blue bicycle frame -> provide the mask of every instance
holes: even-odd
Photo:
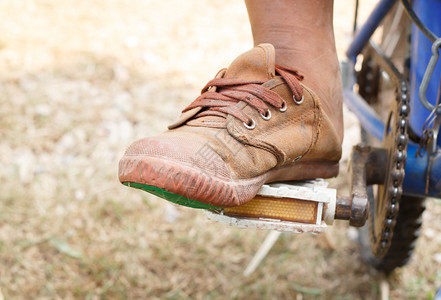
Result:
[[[428,64],[432,56],[432,42],[412,23],[411,50],[411,60],[409,86],[410,105],[409,124],[411,130],[421,137],[423,130],[423,125],[431,112],[423,106],[419,98],[419,89]],[[403,194],[419,196],[428,196],[441,198],[441,155],[439,151],[432,161],[433,163],[429,173],[427,152],[423,157],[416,156],[419,145],[409,141],[407,153],[407,157],[403,187]],[[376,113],[359,95],[354,93],[352,85],[344,88],[345,104],[357,115],[363,128],[381,141],[385,131],[384,122],[378,117]],[[382,0],[377,5],[366,22],[358,32],[347,52],[348,57],[354,64],[357,57],[368,43],[370,38],[388,12],[390,12],[397,0]],[[413,9],[422,23],[436,35],[441,37],[441,0],[414,0],[412,4]],[[440,102],[441,92],[441,62],[438,62],[435,68],[427,89],[427,98],[432,105]],[[430,190],[426,193],[426,176],[430,175]]]

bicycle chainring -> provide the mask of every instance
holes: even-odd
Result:
[[[381,74],[380,69],[385,71],[393,84],[395,89],[395,101],[392,102],[388,119],[385,124],[385,133],[381,147],[387,150],[388,159],[385,167],[385,179],[383,183],[378,185],[378,189],[376,195],[370,194],[369,198],[370,206],[370,212],[368,221],[369,226],[372,254],[378,257],[383,257],[387,252],[391,244],[394,227],[398,216],[399,206],[399,202],[402,192],[402,187],[405,171],[405,165],[407,154],[408,133],[407,135],[409,103],[408,105],[408,91],[407,84],[403,77],[393,64],[374,43],[371,43],[364,55],[363,65],[358,77],[364,79],[359,81],[359,93],[372,105],[373,99],[377,100],[379,96],[379,82]]]

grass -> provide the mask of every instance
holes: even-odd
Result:
[[[207,221],[200,211],[179,207],[173,208],[165,201],[140,191],[120,185],[116,176],[117,164],[125,149],[135,139],[159,133],[178,117],[180,111],[215,73],[252,44],[245,8],[241,1],[181,1],[135,0],[128,3],[116,0],[94,0],[69,2],[65,0],[19,0],[0,3],[0,159],[0,178],[2,185],[0,196],[0,299],[138,299],[379,299],[380,276],[361,261],[356,243],[348,237],[348,226],[340,221],[323,236],[284,234],[256,272],[248,278],[242,277],[242,272],[265,237],[266,232],[232,228]],[[389,279],[391,299],[430,299],[441,282],[440,263],[434,258],[441,246],[439,215],[441,208],[438,202],[430,202],[415,256],[406,267],[399,270]],[[337,1],[335,22],[339,50],[343,50],[350,37],[352,8],[343,1]],[[356,140],[358,132],[354,118],[347,114],[345,150]],[[344,189],[345,174],[333,184]],[[172,211],[179,214],[175,221],[165,218]],[[364,4],[372,7],[373,0]],[[346,164],[347,152],[341,166]]]

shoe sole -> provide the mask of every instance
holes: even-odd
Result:
[[[330,178],[338,175],[338,162],[330,161],[299,161],[292,165],[270,170],[265,174],[249,179],[234,179],[215,176],[190,166],[176,163],[172,161],[154,157],[126,156],[121,159],[119,166],[119,181],[125,185],[143,190],[177,204],[194,208],[207,209],[215,209],[238,206],[250,201],[265,183],[280,181],[305,180],[319,178]]]

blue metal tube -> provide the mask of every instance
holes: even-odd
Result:
[[[430,186],[429,193],[425,195],[426,179],[428,164],[427,154],[423,157],[416,157],[415,155],[419,149],[418,144],[408,143],[407,156],[405,172],[405,176],[403,184],[403,193],[409,195],[420,196],[427,196],[441,198],[441,154],[435,157],[430,176]]]
[[[432,54],[432,43],[413,23],[412,28],[411,53],[410,84],[410,108],[411,112],[409,120],[412,130],[419,135],[421,135],[423,125],[430,113],[419,101],[419,88],[423,77]],[[441,36],[441,0],[414,0],[412,4],[413,9],[422,22],[437,36]],[[438,61],[430,82],[428,88],[426,95],[429,102],[435,104],[438,97],[438,89],[440,85],[441,69],[441,61]]]
[[[437,99],[436,103],[440,104],[441,102],[441,79],[440,77],[438,91]],[[440,63],[441,65],[441,62]]]
[[[410,125],[417,134],[422,135],[422,126],[429,113],[419,101],[418,90],[429,60],[431,56],[431,41],[413,24],[412,33],[412,44],[410,84],[410,104],[411,108]],[[441,153],[434,158],[430,178],[430,185],[429,194],[425,193],[428,164],[427,154],[422,158],[416,156],[418,145],[409,142],[407,154],[406,173],[403,184],[403,190],[404,194],[419,196],[428,196],[441,198]],[[356,114],[364,128],[371,134],[380,140],[383,139],[385,125],[370,106],[358,95],[352,92],[351,88],[344,88],[344,99],[350,110]],[[390,11],[396,0],[382,0],[373,11],[367,21],[357,34],[346,53],[349,59],[355,62],[357,56],[367,44],[374,31],[379,25],[386,14]],[[424,24],[437,35],[441,36],[441,21],[440,17],[441,7],[441,0],[413,0],[413,9]],[[427,93],[427,98],[434,104],[439,95],[438,90],[440,83],[441,60],[437,65]]]
[[[377,5],[365,23],[356,35],[349,48],[346,53],[347,57],[351,59],[354,63],[356,58],[356,57],[362,50],[365,46],[376,29],[386,15],[390,10],[394,4],[395,4],[396,0],[381,0]]]
[[[353,92],[351,90],[345,89],[343,92],[344,100],[350,111],[356,114],[363,128],[378,139],[380,141],[382,141],[384,133],[384,124],[373,109],[367,103],[360,95]]]

